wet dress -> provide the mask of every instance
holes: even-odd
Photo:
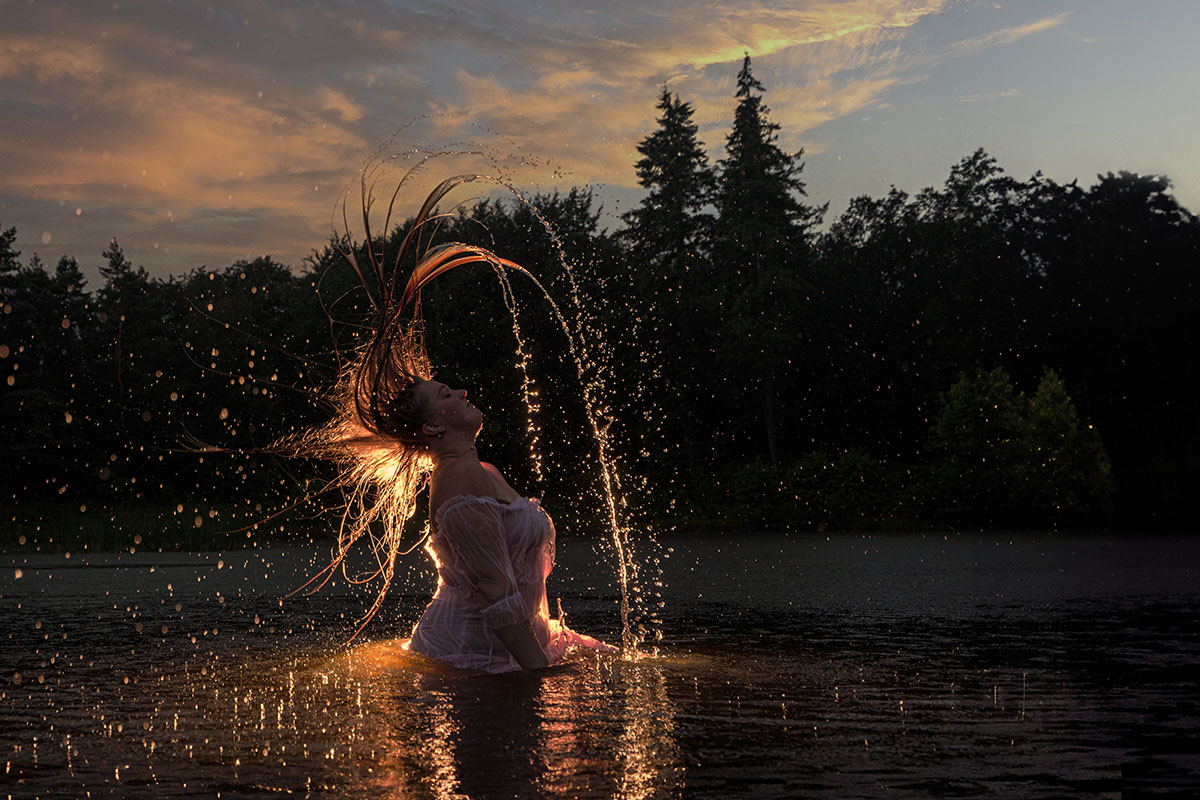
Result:
[[[413,630],[409,650],[462,668],[501,673],[522,668],[493,631],[528,620],[549,663],[560,660],[572,645],[611,651],[612,647],[570,630],[558,620],[550,619],[545,582],[554,564],[556,529],[536,499],[519,498],[507,504],[490,497],[460,495],[449,499],[435,512],[432,536],[426,548],[435,560],[439,579],[436,593]],[[485,606],[476,589],[483,579],[503,572],[514,592],[496,602]]]

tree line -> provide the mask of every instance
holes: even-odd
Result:
[[[626,493],[642,513],[677,526],[876,529],[1006,526],[1118,525],[1141,529],[1180,527],[1197,472],[1194,275],[1200,253],[1200,221],[1173,198],[1166,177],[1109,172],[1088,188],[1035,175],[1018,181],[982,150],[962,158],[941,187],[857,198],[823,230],[827,208],[807,198],[802,153],[785,153],[748,57],[737,77],[737,106],[721,160],[710,165],[688,102],[663,89],[656,128],[638,144],[637,178],[647,193],[617,231],[603,230],[595,197],[581,187],[509,203],[487,200],[457,210],[438,231],[441,238],[479,243],[529,268],[561,304],[625,471]],[[130,262],[115,238],[102,255],[101,286],[90,292],[77,260],[65,255],[52,270],[35,255],[22,262],[15,229],[0,230],[0,399],[9,454],[0,467],[6,507],[62,505],[102,511],[111,520],[135,505],[154,505],[186,528],[265,519],[294,502],[321,527],[323,466],[269,456],[269,443],[325,419],[324,398],[344,353],[359,339],[370,310],[340,252],[364,243],[332,239],[295,269],[266,257],[158,280]],[[562,327],[532,282],[511,277],[520,330],[510,333],[505,296],[481,267],[458,270],[434,281],[424,299],[430,350],[441,379],[466,386],[487,417],[482,449],[520,482],[585,514],[596,486],[579,382]],[[513,350],[519,332],[537,409],[527,412]],[[388,234],[393,243],[407,233],[407,222]]]

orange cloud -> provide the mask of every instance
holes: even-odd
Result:
[[[824,79],[799,86],[784,87],[771,93],[772,118],[783,127],[786,140],[798,139],[802,133],[833,119],[860,111],[877,103],[886,91],[905,81],[897,76],[849,80],[837,83],[829,79]]]
[[[30,74],[39,85],[65,78],[93,81],[101,77],[107,62],[103,50],[97,46],[48,36],[31,36],[22,38],[6,37],[0,44],[0,79],[15,78]]]
[[[520,166],[509,176],[512,180],[550,186],[598,180],[619,182],[636,156],[630,139],[645,121],[646,99],[590,93],[585,90],[549,91],[540,83],[527,91],[510,90],[491,78],[479,78],[462,69],[455,76],[463,94],[460,103],[436,105],[435,123],[445,130],[461,128],[468,120],[485,120],[490,133],[519,142],[537,141],[535,151],[540,158]]]
[[[86,86],[87,98],[77,97],[77,103],[100,108],[122,123],[74,137],[68,127],[57,144],[29,139],[0,143],[7,167],[2,178],[4,191],[88,204],[134,205],[153,218],[170,210],[173,221],[186,220],[195,209],[260,207],[326,220],[330,201],[326,196],[314,197],[312,174],[345,173],[369,144],[346,124],[362,117],[359,107],[327,86],[311,91],[283,90],[280,96],[252,94],[180,79],[125,73],[122,80]],[[39,56],[39,47],[60,47],[62,42],[17,42],[25,64],[56,64],[50,56]],[[105,61],[94,54],[70,63],[103,66]],[[48,81],[69,74],[64,70],[40,70]]]
[[[321,109],[334,111],[339,115],[343,122],[356,122],[362,118],[364,114],[362,107],[351,100],[344,94],[328,87],[322,87],[317,90],[317,97]]]

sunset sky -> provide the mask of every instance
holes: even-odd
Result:
[[[830,203],[829,222],[855,194],[882,195],[892,184],[911,192],[943,182],[952,164],[982,146],[1018,179],[1040,169],[1054,179],[1090,185],[1098,172],[1125,170],[1169,175],[1184,206],[1200,212],[1200,3],[1193,0],[789,0],[776,2],[511,0],[290,2],[278,0],[52,2],[0,0],[0,228],[17,227],[23,258],[37,253],[52,266],[63,253],[74,255],[92,276],[109,239],[117,235],[132,260],[160,277],[267,253],[293,265],[328,239],[334,202],[362,163],[394,133],[396,149],[476,142],[505,159],[508,176],[526,191],[592,184],[610,222],[637,201],[635,144],[654,129],[657,97],[664,83],[696,107],[702,138],[714,161],[720,156],[734,106],[733,85],[743,54],[749,52],[785,148],[805,147],[810,200]]]

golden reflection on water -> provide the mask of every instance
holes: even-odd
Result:
[[[281,766],[305,771],[305,791],[336,791],[364,796],[455,798],[487,796],[616,797],[632,800],[675,795],[683,788],[683,762],[675,736],[676,714],[660,664],[650,657],[631,662],[590,652],[573,653],[563,663],[539,672],[492,675],[457,670],[408,652],[402,639],[364,644],[336,656],[303,663],[245,668],[240,685],[214,689],[215,712],[228,718],[218,725],[227,729],[219,757],[242,771],[263,771],[259,787],[288,790],[300,789],[295,780],[279,781]]]

